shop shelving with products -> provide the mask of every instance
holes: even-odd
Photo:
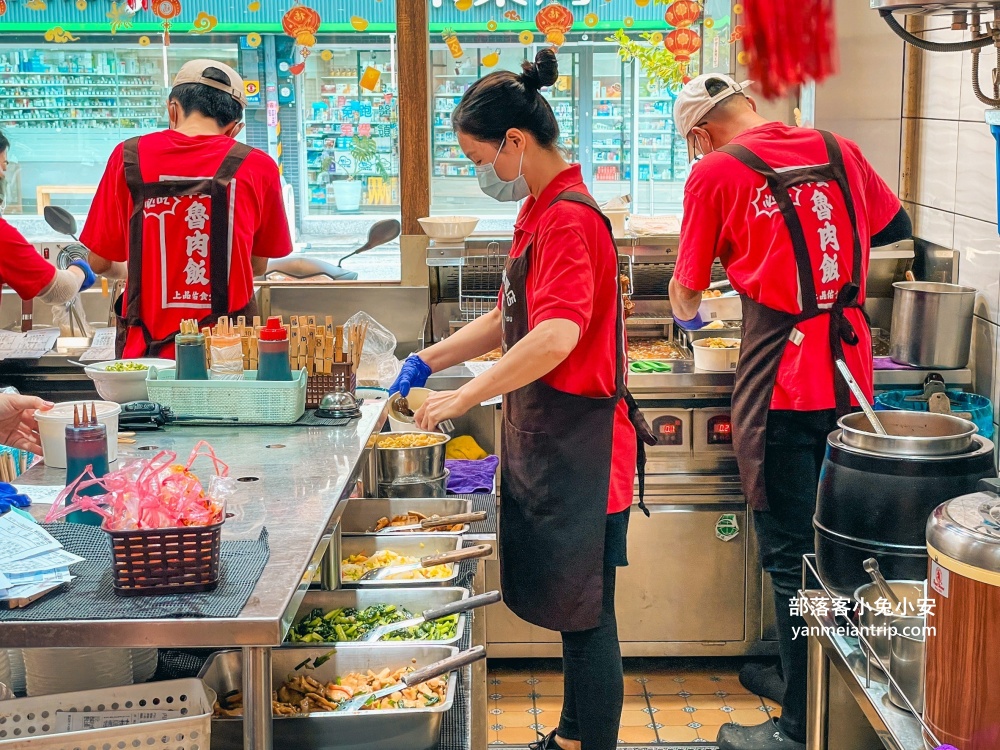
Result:
[[[364,187],[362,207],[399,206],[399,150],[398,105],[390,50],[358,51],[351,49],[331,49],[331,55],[327,61],[318,55],[308,57],[305,82],[304,129],[309,210],[313,214],[335,213],[334,185],[337,181],[350,179],[356,172]],[[379,159],[385,171],[385,180],[375,165],[367,163],[356,166],[352,152],[353,140],[356,136],[373,138]],[[372,90],[361,85],[369,67],[379,73]]]

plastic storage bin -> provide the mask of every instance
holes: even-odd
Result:
[[[992,440],[994,434],[993,411],[992,401],[984,396],[955,389],[950,389],[946,392],[951,402],[952,412],[968,412],[983,438]],[[893,410],[928,411],[928,401],[906,401],[907,397],[923,395],[923,390],[890,390],[877,395],[875,401],[875,409]]]
[[[256,381],[256,371],[246,371],[244,380],[176,381],[174,370],[158,370],[152,367],[147,374],[147,388],[150,400],[168,407],[178,416],[208,418],[203,424],[221,424],[211,418],[237,418],[239,424],[292,424],[304,414],[307,376],[304,369],[295,373],[292,382]],[[201,421],[186,419],[184,424],[197,424]]]

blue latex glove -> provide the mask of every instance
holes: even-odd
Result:
[[[78,259],[71,262],[69,265],[78,267],[84,272],[84,280],[79,291],[84,291],[90,288],[96,283],[97,277],[86,260],[82,259]]]
[[[704,327],[705,323],[701,316],[700,311],[695,313],[694,317],[689,320],[681,320],[675,316],[674,319],[675,324],[682,329],[691,331],[698,330]]]
[[[412,387],[423,387],[432,373],[431,369],[418,354],[411,354],[404,362],[399,374],[389,389],[389,395],[399,392],[403,397],[407,397]]]
[[[12,508],[25,508],[31,505],[31,501],[29,497],[23,494],[19,494],[17,489],[12,485],[8,483],[0,483],[0,513],[4,513]]]

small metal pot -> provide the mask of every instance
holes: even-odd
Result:
[[[973,288],[956,284],[916,281],[895,282],[890,338],[890,358],[895,362],[920,368],[955,369],[968,365],[971,343],[972,323],[976,292]]]
[[[968,451],[978,430],[974,423],[951,415],[912,411],[878,411],[878,417],[888,435],[882,436],[876,434],[864,413],[855,413],[843,416],[837,423],[842,429],[841,438],[843,443],[853,448],[882,455],[897,455],[917,458],[922,457],[952,455]]]
[[[903,615],[914,616],[919,609],[919,600],[925,598],[926,585],[924,581],[896,581],[887,582],[903,606],[902,610],[891,614],[880,614],[876,608],[876,603],[883,598],[876,583],[868,583],[854,591],[854,600],[859,606],[858,626],[874,652],[885,667],[889,667],[890,650],[889,637],[893,620]],[[878,668],[878,662],[871,660],[871,666]],[[867,649],[862,645],[862,649],[867,653]]]
[[[893,618],[891,623],[889,673],[893,681],[889,687],[889,699],[895,705],[903,709],[908,710],[900,692],[910,701],[916,711],[922,712],[923,707],[925,672],[925,617],[902,616]]]
[[[405,480],[389,483],[378,483],[378,497],[383,498],[444,498],[447,494],[446,489],[450,471],[446,468],[441,476],[429,479]]]
[[[433,445],[422,447],[400,448],[381,448],[380,443],[384,438],[392,436],[402,436],[413,437],[413,432],[405,433],[384,433],[378,436],[375,449],[377,481],[381,484],[389,484],[402,480],[428,480],[441,477],[445,470],[445,463],[446,444],[450,438],[445,437]]]

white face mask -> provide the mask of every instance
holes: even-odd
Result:
[[[486,195],[498,201],[505,202],[521,201],[530,195],[530,190],[521,170],[523,163],[523,153],[522,151],[518,177],[509,181],[502,180],[495,171],[495,164],[505,143],[505,139],[503,140],[493,163],[476,167],[476,173],[480,188]]]

